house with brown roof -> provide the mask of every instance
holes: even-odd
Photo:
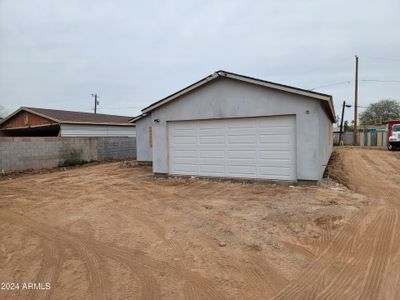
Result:
[[[133,118],[128,116],[122,116],[71,111],[49,109],[29,107],[22,107],[0,121],[0,135],[5,136],[59,136],[68,137],[84,136],[88,137],[103,136],[123,136],[136,137],[136,132],[135,124],[128,122]]]

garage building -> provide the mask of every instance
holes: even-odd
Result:
[[[141,116],[135,118],[137,133],[137,157],[140,162],[152,164],[155,175],[188,175],[212,177],[244,178],[274,180],[294,182],[303,181],[320,181],[332,151],[332,124],[335,120],[332,96],[223,71],[217,71],[211,75],[143,109]]]

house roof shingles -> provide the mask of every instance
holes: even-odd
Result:
[[[130,116],[122,116],[103,114],[99,114],[80,112],[49,109],[28,107],[22,107],[31,111],[56,120],[62,123],[65,122],[73,122],[96,123],[127,123],[133,118]]]
[[[105,114],[98,114],[82,112],[50,109],[30,107],[20,107],[20,108],[0,121],[0,125],[4,125],[7,121],[20,112],[23,111],[29,112],[35,114],[53,121],[57,123],[72,124],[87,124],[116,125],[133,126],[135,125],[129,122],[134,117],[130,116],[121,116]]]

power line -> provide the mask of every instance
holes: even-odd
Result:
[[[310,89],[310,91],[312,91],[320,88],[333,86],[342,84],[346,83],[349,84],[352,82],[350,81],[340,81],[342,82],[337,82],[324,85],[320,86]]]
[[[378,59],[382,60],[395,61],[400,62],[400,58],[396,58],[382,57],[366,56],[362,56],[362,58],[373,59]]]
[[[400,80],[386,80],[370,79],[363,79],[360,81],[367,82],[375,82],[390,83],[400,83]]]

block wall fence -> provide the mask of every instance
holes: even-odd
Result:
[[[79,158],[86,161],[96,161],[113,160],[136,159],[136,137],[0,137],[0,171],[3,173],[33,169],[51,168],[56,167],[63,163],[69,153],[74,152],[79,154]]]

